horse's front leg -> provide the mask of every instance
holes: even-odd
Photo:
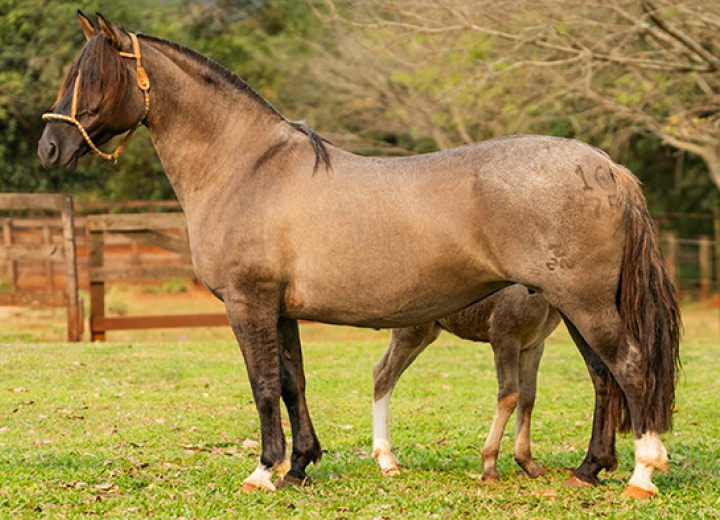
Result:
[[[310,481],[304,469],[312,462],[316,463],[321,459],[322,453],[320,443],[315,433],[305,399],[305,380],[302,355],[297,321],[289,319],[280,319],[278,326],[280,354],[280,368],[281,394],[287,409],[292,431],[293,440],[291,462],[291,468],[275,485],[279,487],[289,484],[302,484]]]
[[[249,491],[259,488],[275,491],[275,487],[272,482],[272,476],[285,460],[285,439],[281,423],[280,401],[281,391],[278,344],[278,307],[272,298],[263,298],[254,293],[252,300],[241,294],[225,298],[225,306],[229,322],[240,346],[245,361],[253,396],[260,419],[262,447],[260,461],[256,469],[243,483],[243,491]]]
[[[491,428],[481,452],[483,468],[482,481],[490,483],[498,482],[499,476],[496,465],[499,454],[501,439],[509,418],[515,410],[518,402],[519,392],[519,366],[520,346],[518,340],[510,335],[491,338],[491,345],[493,349],[498,385],[497,402],[495,414]]]

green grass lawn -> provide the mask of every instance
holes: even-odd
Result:
[[[626,435],[619,438],[620,467],[598,489],[563,489],[568,470],[581,462],[590,436],[593,393],[584,365],[563,330],[551,337],[541,368],[538,398],[533,423],[533,453],[550,471],[535,481],[521,475],[513,460],[511,424],[504,439],[499,463],[500,485],[480,485],[480,451],[493,418],[496,386],[490,348],[461,341],[445,334],[437,344],[426,351],[400,381],[392,403],[393,444],[405,470],[394,479],[383,478],[371,456],[371,424],[372,366],[384,352],[388,333],[307,325],[302,328],[310,410],[325,453],[319,466],[309,466],[312,486],[247,494],[237,491],[258,463],[259,424],[239,349],[231,341],[115,342],[103,344],[1,343],[0,357],[0,518],[55,518],[97,516],[109,518],[413,518],[720,518],[720,359],[718,344],[692,334],[681,350],[685,369],[679,387],[675,431],[662,435],[671,457],[670,472],[654,477],[661,494],[650,501],[629,501],[620,496],[633,468],[632,440]]]

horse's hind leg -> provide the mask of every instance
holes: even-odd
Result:
[[[510,336],[503,336],[491,342],[493,350],[498,383],[497,406],[493,422],[485,444],[481,452],[483,467],[482,480],[486,482],[497,482],[499,477],[496,466],[502,436],[508,421],[517,406],[519,395],[519,366],[520,346],[518,341]]]
[[[392,330],[390,344],[384,356],[374,367],[373,432],[373,455],[380,466],[383,474],[389,476],[397,474],[399,464],[391,450],[390,437],[389,416],[390,400],[394,387],[402,374],[429,344],[436,340],[441,330],[435,322],[414,327]]]
[[[615,429],[612,418],[608,414],[609,403],[608,398],[610,390],[608,382],[608,368],[600,358],[587,344],[571,322],[566,320],[566,324],[587,366],[595,390],[595,406],[593,418],[592,434],[587,453],[581,465],[573,471],[572,476],[566,481],[565,485],[571,487],[598,485],[601,481],[596,477],[601,470],[613,471],[618,464],[615,446]]]
[[[590,313],[580,312],[576,309],[566,316],[576,328],[581,337],[598,355],[608,368],[624,394],[635,440],[635,469],[625,492],[626,496],[641,497],[651,496],[657,493],[657,488],[652,482],[652,476],[655,470],[667,471],[668,465],[667,453],[659,436],[659,432],[652,429],[653,420],[659,420],[651,415],[652,411],[644,408],[642,397],[645,382],[640,349],[636,342],[630,335],[622,322],[614,305],[603,310]],[[645,362],[652,363],[651,359]]]
[[[516,411],[515,450],[515,460],[531,478],[537,478],[545,473],[543,468],[536,463],[532,456],[530,438],[532,412],[535,402],[537,383],[537,375],[544,348],[544,340],[542,342],[520,351],[519,364],[519,396]]]
[[[287,409],[292,431],[292,445],[291,468],[275,485],[279,487],[286,484],[302,484],[308,480],[305,469],[309,463],[319,461],[322,455],[321,447],[314,430],[305,399],[305,379],[300,341],[297,320],[280,319],[278,326],[279,337],[281,394]]]

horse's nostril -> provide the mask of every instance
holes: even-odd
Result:
[[[54,142],[50,142],[49,144],[48,142],[47,150],[46,154],[49,161],[54,162],[57,158],[58,152],[58,148]]]
[[[60,157],[60,147],[56,141],[45,138],[41,138],[38,147],[38,154],[44,166],[49,167],[55,165],[58,161]]]

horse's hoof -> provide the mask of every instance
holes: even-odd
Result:
[[[270,479],[272,477],[273,471],[266,469],[261,463],[252,474],[248,478],[243,481],[242,492],[252,492],[259,488],[268,491],[274,492],[276,489]]]
[[[288,473],[283,476],[279,478],[275,481],[274,485],[278,490],[285,487],[294,486],[309,486],[311,483],[310,477],[306,476],[299,478],[294,476]]]
[[[544,476],[546,473],[545,469],[539,466],[540,465],[536,465],[532,467],[530,467],[525,469],[525,471],[531,479],[535,479],[539,477]]]
[[[390,466],[392,467],[381,468],[382,476],[385,477],[393,477],[399,474],[400,470],[398,466]]]
[[[629,484],[626,489],[621,496],[636,499],[645,499],[652,498],[657,493],[653,490],[649,490],[630,484]]]
[[[500,481],[498,475],[482,475],[480,482],[484,485],[491,485],[496,484]]]
[[[546,475],[546,473],[544,469],[539,469],[538,471],[528,472],[528,476],[532,479],[536,479],[538,478]]]
[[[258,489],[263,490],[269,492],[274,492],[277,488],[275,486],[269,487],[268,486],[246,481],[241,488],[243,492],[252,492]]]
[[[568,487],[576,489],[581,488],[589,488],[593,487],[593,485],[580,479],[576,475],[572,475],[563,483],[563,487]]]

